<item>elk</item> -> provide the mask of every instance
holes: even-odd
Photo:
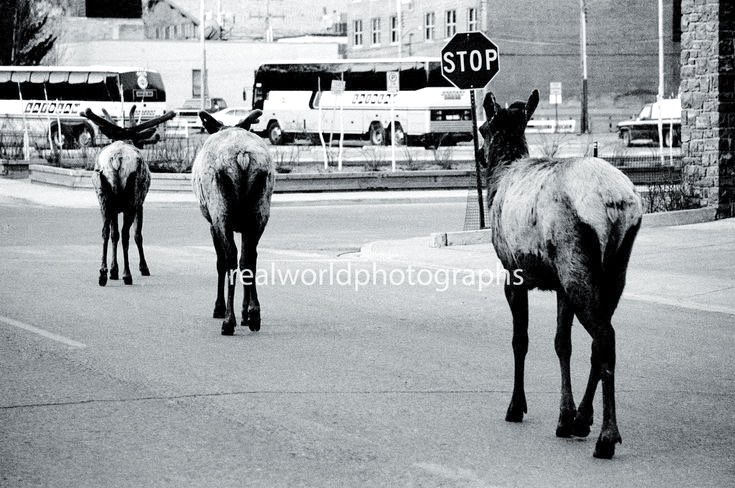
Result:
[[[487,171],[489,220],[494,250],[507,271],[521,270],[523,280],[505,284],[505,295],[510,307],[513,321],[514,387],[505,420],[511,422],[521,422],[527,409],[524,387],[524,364],[528,346],[528,291],[535,288],[555,291],[557,299],[557,323],[555,346],[561,368],[561,392],[560,413],[556,431],[557,437],[588,436],[593,419],[593,401],[598,382],[602,380],[603,418],[601,430],[593,455],[598,458],[612,459],[616,444],[622,442],[616,419],[614,391],[614,374],[616,361],[615,334],[611,321],[624,287],[628,262],[642,218],[642,204],[633,184],[623,173],[601,159],[589,157],[572,159],[530,158],[524,131],[539,102],[539,92],[534,90],[526,103],[520,101],[502,109],[491,92],[486,95],[483,105],[487,121],[482,125]],[[575,314],[592,339],[591,366],[586,390],[579,407],[575,408],[570,379],[571,329]]]
[[[115,124],[105,111],[105,118],[97,115],[88,109],[80,115],[94,122],[105,136],[114,141],[99,152],[92,177],[93,183],[98,199],[103,220],[102,236],[103,240],[102,259],[98,282],[100,286],[105,286],[108,280],[107,253],[110,230],[112,239],[112,263],[108,273],[111,280],[118,280],[117,246],[120,235],[118,228],[118,214],[123,213],[122,233],[123,263],[123,281],[125,285],[132,285],[132,277],[129,267],[128,251],[130,227],[135,220],[136,225],[134,238],[140,258],[139,269],[143,276],[149,276],[150,272],[145,259],[142,242],[143,206],[150,184],[150,171],[139,150],[146,144],[156,142],[156,126],[176,116],[174,112],[169,112],[157,118],[138,124],[134,124],[135,105],[129,113],[130,127],[121,127]]]
[[[193,190],[198,199],[203,216],[210,225],[210,230],[217,258],[217,294],[212,317],[224,319],[221,330],[222,335],[233,335],[236,323],[234,311],[235,280],[238,252],[233,233],[241,233],[241,248],[239,268],[244,290],[242,309],[242,326],[247,325],[251,331],[258,331],[261,325],[260,306],[256,289],[255,276],[257,261],[257,247],[269,218],[271,198],[275,180],[275,166],[267,146],[261,138],[249,131],[250,126],[261,114],[261,110],[255,110],[233,127],[225,126],[205,112],[199,114],[205,128],[210,135],[195,158],[192,169],[192,180]],[[228,287],[227,302],[224,298],[225,281]]]

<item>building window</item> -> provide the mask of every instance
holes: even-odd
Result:
[[[456,14],[456,10],[446,10],[445,25],[445,37],[450,38],[456,34],[457,30],[457,25],[456,20],[457,16]]]
[[[478,12],[476,8],[472,7],[473,8],[468,8],[467,15],[467,27],[468,31],[479,31],[478,16]]]
[[[355,20],[353,24],[354,27],[353,32],[353,42],[354,46],[363,46],[363,27],[362,20]]]
[[[429,12],[425,14],[424,27],[424,31],[425,35],[424,38],[426,41],[431,41],[435,39],[435,16],[434,12]]]
[[[398,43],[398,21],[397,16],[391,16],[390,19],[390,41],[393,45]]]
[[[372,18],[371,21],[371,27],[372,45],[381,45],[381,18]]]

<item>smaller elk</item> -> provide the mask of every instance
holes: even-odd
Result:
[[[156,142],[156,126],[176,116],[174,112],[169,112],[160,117],[134,125],[135,106],[132,106],[129,118],[131,126],[122,128],[114,123],[105,111],[105,117],[98,116],[89,109],[80,114],[96,124],[104,135],[113,141],[100,152],[94,168],[93,181],[102,214],[103,222],[102,236],[103,240],[102,259],[99,275],[99,286],[106,286],[108,278],[107,258],[108,240],[112,233],[112,263],[109,272],[111,280],[118,280],[117,246],[120,235],[118,228],[118,214],[123,213],[122,236],[123,260],[124,260],[123,279],[124,285],[132,285],[132,277],[129,267],[128,251],[129,243],[129,231],[134,220],[136,224],[134,240],[138,249],[140,261],[139,268],[143,277],[150,274],[144,255],[142,243],[143,206],[150,184],[150,171],[139,150],[146,144]]]
[[[237,232],[241,234],[240,271],[244,287],[242,311],[242,326],[247,325],[251,331],[259,331],[261,323],[260,308],[255,281],[258,244],[269,218],[271,197],[274,189],[275,167],[267,146],[261,138],[249,131],[250,126],[261,114],[261,110],[255,110],[233,128],[225,126],[205,112],[199,114],[207,131],[211,134],[196,157],[192,169],[193,190],[199,201],[202,214],[209,223],[217,260],[217,294],[213,314],[213,318],[224,318],[221,330],[222,335],[233,335],[236,323],[234,311],[235,273],[237,266],[237,248],[232,233]],[[224,300],[224,287],[226,280],[228,285],[227,301]]]
[[[593,418],[593,400],[598,383],[602,381],[603,407],[602,429],[593,456],[600,458],[612,458],[616,443],[622,442],[617,426],[614,395],[615,335],[611,320],[624,288],[628,262],[642,218],[642,204],[631,181],[620,171],[601,159],[588,157],[563,160],[528,158],[528,149],[524,131],[539,102],[539,92],[534,90],[526,103],[517,101],[507,108],[501,108],[489,92],[483,103],[487,119],[482,127],[488,176],[488,206],[493,245],[502,264],[510,272],[521,270],[524,283],[507,284],[504,291],[513,316],[514,388],[505,420],[520,423],[527,410],[524,388],[524,363],[528,345],[528,289],[555,290],[557,297],[557,326],[555,344],[561,371],[561,403],[556,435],[560,437],[588,436]],[[591,365],[587,387],[579,408],[575,409],[570,380],[571,328],[575,314],[592,338]]]

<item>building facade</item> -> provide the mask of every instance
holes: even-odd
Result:
[[[394,0],[349,0],[347,20],[349,57],[438,56],[443,46],[455,33],[472,30],[483,30],[500,48],[500,72],[491,83],[491,88],[503,98],[525,98],[533,87],[548,91],[549,82],[562,82],[566,98],[576,98],[581,90],[580,24],[580,0],[556,0],[550,3],[534,0]],[[656,95],[658,79],[658,45],[657,2],[612,2],[587,0],[587,39],[589,88],[591,97],[623,97],[627,95]],[[667,96],[676,95],[679,84],[680,26],[680,0],[664,0],[665,90]]]
[[[211,39],[259,40],[272,41],[280,38],[316,34],[344,34],[344,21],[342,12],[346,2],[339,0],[315,0],[311,3],[298,0],[204,0],[205,13],[204,17],[205,35]],[[144,18],[146,26],[146,37],[154,39],[187,39],[197,36],[200,11],[200,0],[147,0]]]
[[[58,2],[64,13],[59,22],[59,44],[70,42],[90,42],[100,40],[138,40],[144,38],[144,26],[142,18],[142,4],[140,0],[63,0]]]

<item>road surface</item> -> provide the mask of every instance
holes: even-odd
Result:
[[[618,353],[618,419],[624,441],[611,462],[591,458],[601,413],[599,392],[593,434],[586,440],[557,439],[554,435],[559,403],[559,369],[553,346],[555,302],[551,294],[532,294],[530,344],[526,373],[529,413],[522,425],[503,422],[512,383],[511,319],[500,286],[481,291],[463,285],[441,292],[432,286],[320,286],[294,285],[260,286],[264,325],[256,335],[240,327],[233,338],[220,336],[220,321],[211,318],[215,292],[214,258],[206,225],[194,204],[147,205],[144,236],[152,277],[140,277],[132,250],[134,286],[111,281],[105,289],[97,286],[101,228],[98,210],[35,207],[16,201],[0,206],[0,487],[199,486],[437,486],[485,487],[576,486],[724,487],[734,485],[733,315],[623,299],[616,317]],[[402,238],[462,228],[463,203],[275,207],[260,248],[261,269],[322,271],[332,265],[372,270],[373,262],[353,253],[367,241]],[[695,266],[685,250],[670,258],[657,252],[659,240],[676,238],[662,229],[644,229],[631,266],[666,268]],[[590,342],[581,327],[574,327],[573,382],[578,401],[587,375]],[[376,262],[377,269],[406,271],[405,263]],[[732,253],[721,267],[733,273]]]

